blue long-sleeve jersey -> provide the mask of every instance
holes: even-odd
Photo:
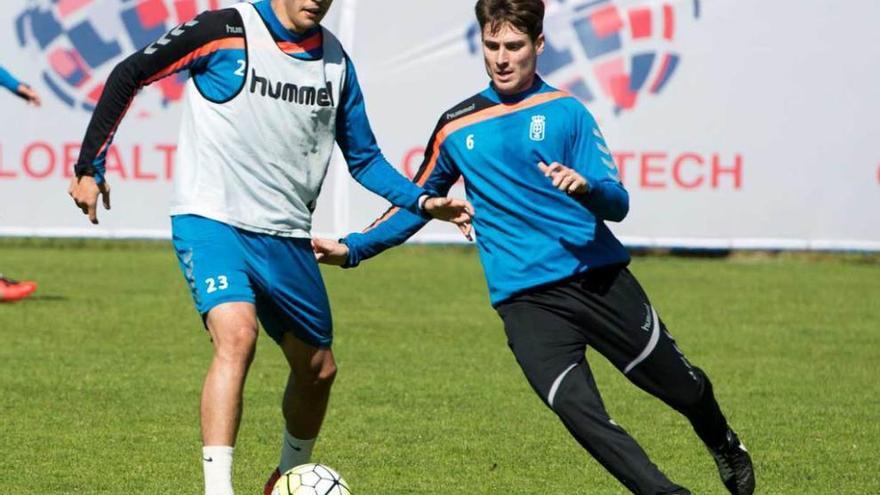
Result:
[[[93,175],[99,183],[103,181],[106,155],[124,115],[140,88],[164,78],[183,72],[192,77],[202,97],[221,104],[237,95],[245,82],[244,73],[238,70],[246,62],[245,33],[241,15],[232,8],[200,13],[181,34],[163,36],[162,43],[154,43],[135,53],[120,63],[110,75],[88,127],[76,166],[77,174]],[[388,199],[391,203],[416,211],[418,198],[424,191],[397,172],[382,154],[370,126],[361,89],[350,57],[346,56],[346,75],[337,113],[336,140],[345,158],[352,176],[369,190]],[[317,61],[323,57],[323,31],[320,26],[301,34],[285,29],[272,9],[270,0],[261,0],[253,4],[280,50],[294,58]]]
[[[592,268],[629,262],[629,254],[603,222],[623,220],[628,210],[628,194],[620,182],[618,170],[594,119],[578,100],[537,79],[528,91],[513,97],[502,97],[491,87],[445,112],[429,141],[424,162],[415,180],[429,192],[444,196],[459,177],[463,175],[467,196],[475,209],[474,224],[480,257],[488,284],[492,304],[496,305],[519,293],[580,274]],[[391,209],[364,232],[349,235],[343,240],[349,247],[347,266],[352,266],[406,240],[429,221],[405,210]],[[571,196],[555,188],[539,167],[539,161],[548,164],[558,162],[576,170],[589,181],[589,192],[582,196]]]
[[[7,88],[10,91],[17,94],[20,82],[6,70],[0,65],[0,86]]]

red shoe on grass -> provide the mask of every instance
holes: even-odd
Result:
[[[0,302],[14,302],[25,298],[37,290],[37,283],[30,281],[24,281],[20,282],[6,278],[0,275]]]

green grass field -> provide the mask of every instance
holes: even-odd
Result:
[[[0,493],[17,495],[55,493],[112,494],[202,494],[199,432],[197,418],[199,392],[211,349],[167,243],[1,241],[0,269],[11,276],[38,279],[41,288],[32,300],[0,307]],[[338,468],[358,494],[622,494],[627,493],[578,446],[529,388],[506,346],[501,323],[490,306],[476,253],[468,248],[399,248],[355,270],[324,269],[334,311],[339,374],[326,423],[315,453],[316,460]],[[729,259],[639,257],[632,266],[686,354],[712,377],[722,407],[754,455],[760,494],[880,494],[880,373],[880,264],[876,257],[749,257]],[[612,417],[628,429],[670,477],[700,495],[724,494],[713,464],[684,419],[632,386],[596,353],[587,353]],[[256,495],[277,460],[282,425],[278,408],[287,365],[273,343],[263,335],[246,390],[245,415],[235,456],[236,493]]]

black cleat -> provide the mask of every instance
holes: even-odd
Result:
[[[728,430],[725,444],[721,448],[710,450],[718,468],[721,480],[732,495],[753,495],[755,487],[755,477],[751,459],[749,453],[732,430]]]

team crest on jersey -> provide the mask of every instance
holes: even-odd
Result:
[[[543,115],[534,115],[531,120],[530,129],[530,139],[533,141],[542,141],[545,139],[546,125],[546,117]]]

